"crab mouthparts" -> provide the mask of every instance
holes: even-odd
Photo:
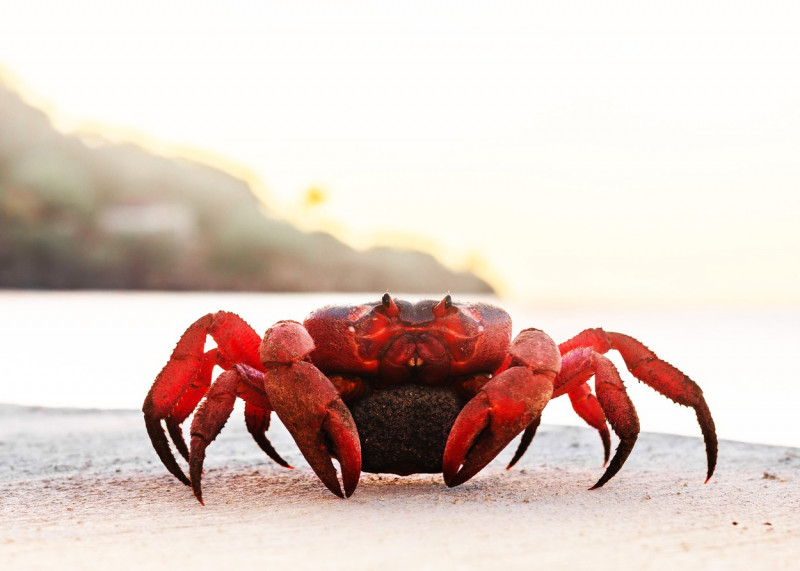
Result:
[[[418,356],[413,356],[407,361],[407,365],[412,368],[420,367],[424,364],[424,360]]]

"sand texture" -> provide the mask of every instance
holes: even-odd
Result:
[[[535,569],[790,569],[800,562],[800,449],[721,441],[717,473],[704,486],[705,456],[701,439],[644,433],[622,471],[601,490],[586,491],[602,473],[600,440],[594,431],[580,427],[542,426],[530,450],[515,469],[504,469],[515,445],[472,480],[454,489],[446,488],[440,475],[399,476],[364,474],[353,497],[344,501],[330,494],[314,476],[281,425],[270,430],[273,444],[296,469],[286,470],[272,463],[253,443],[237,413],[208,452],[204,482],[204,507],[163,468],[149,444],[140,413],[131,411],[71,411],[2,406],[0,412],[0,569],[236,569],[255,565],[269,569]]]

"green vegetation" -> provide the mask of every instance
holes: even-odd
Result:
[[[134,145],[99,144],[90,146],[79,138],[65,136],[55,131],[44,113],[24,103],[16,93],[0,85],[0,288],[68,288],[293,291],[325,290],[338,291],[435,291],[490,292],[488,284],[470,274],[451,272],[426,253],[381,248],[359,253],[325,233],[303,233],[285,222],[265,215],[246,182],[206,165],[154,155]]]

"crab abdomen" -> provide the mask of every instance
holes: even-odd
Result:
[[[412,384],[400,384],[371,392],[363,397],[347,404],[355,421],[361,441],[362,471],[376,473],[392,473],[402,475],[417,473],[440,473],[442,469],[442,459],[449,432],[465,403],[466,399],[450,387],[442,386],[435,387]]]

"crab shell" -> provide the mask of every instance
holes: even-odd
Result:
[[[310,354],[311,360],[322,372],[374,376],[381,385],[410,381],[439,386],[452,377],[480,372],[492,373],[505,359],[511,338],[511,318],[504,310],[489,304],[454,304],[447,298],[441,301],[425,300],[414,303],[389,298],[388,303],[369,304],[354,306],[327,306],[312,312],[303,323],[316,346]]]

